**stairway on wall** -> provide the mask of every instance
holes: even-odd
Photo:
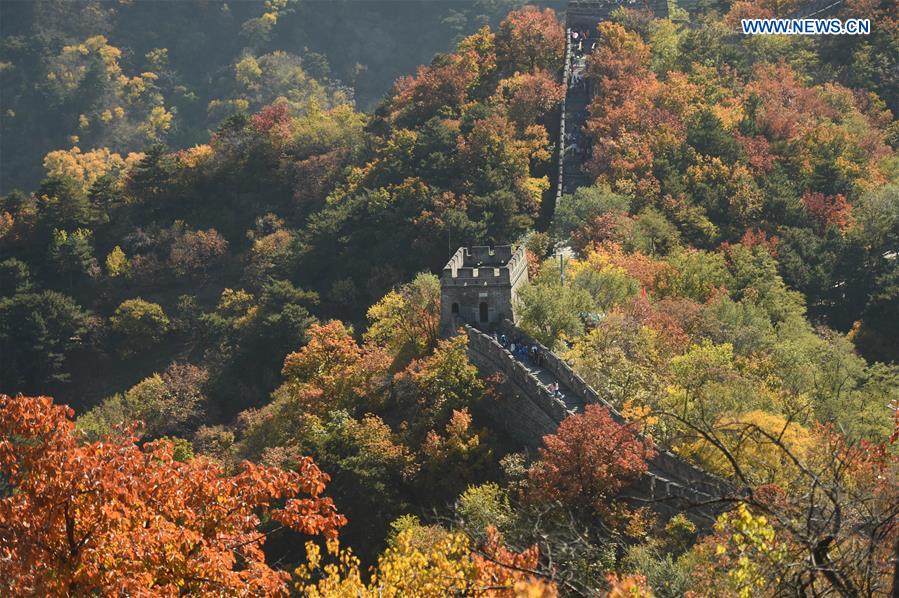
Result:
[[[584,127],[587,119],[587,110],[590,100],[589,85],[584,83],[572,84],[574,70],[584,70],[584,66],[578,66],[573,69],[569,66],[570,76],[567,81],[566,97],[563,116],[564,122],[562,129],[569,136],[573,135],[583,139],[585,135]],[[566,150],[571,145],[571,141],[563,138],[560,152],[563,152],[560,182],[561,193],[572,194],[577,188],[590,185],[590,180],[583,168],[585,159],[589,152],[579,155],[572,150]],[[579,56],[573,49],[568,55],[573,57],[575,63],[585,63],[585,57]],[[569,47],[573,46],[569,30],[568,37],[568,43]]]
[[[579,24],[578,31],[589,30],[590,36],[579,49],[578,44],[572,37],[572,28],[566,29],[566,44],[563,74],[563,83],[567,89],[561,112],[561,119],[558,141],[558,175],[556,191],[556,206],[562,194],[572,194],[577,188],[591,185],[591,180],[582,167],[590,153],[589,146],[584,127],[587,120],[587,110],[591,97],[589,81],[581,80],[577,75],[586,75],[586,62],[592,45],[596,38],[596,22],[589,25]],[[578,154],[571,145],[581,143],[582,151]]]
[[[559,397],[564,404],[567,410],[572,413],[579,413],[583,411],[586,405],[584,401],[574,393],[572,389],[568,388],[563,381],[558,380],[550,371],[543,367],[538,366],[529,361],[523,361],[519,360],[527,371],[536,377],[544,387],[549,388],[550,384],[559,383],[561,396]]]

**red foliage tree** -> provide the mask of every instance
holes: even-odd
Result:
[[[350,152],[342,148],[338,148],[323,154],[314,155],[302,160],[298,160],[291,165],[289,171],[294,191],[293,197],[295,214],[298,219],[303,217],[322,203],[330,189],[334,188],[339,180],[341,174],[349,159]]]
[[[268,133],[274,129],[289,126],[291,122],[291,118],[286,103],[279,103],[267,106],[263,108],[256,114],[252,118],[252,123],[255,129],[261,133]]]
[[[602,244],[618,241],[622,230],[632,226],[632,222],[627,214],[610,212],[597,215],[573,231],[571,235],[571,245],[578,253],[585,253],[588,247],[597,244]]]
[[[837,117],[834,108],[825,103],[817,89],[805,86],[792,68],[783,62],[776,65],[767,64],[755,66],[754,78],[746,87],[747,96],[756,96],[759,103],[756,119],[757,124],[771,142],[783,139],[790,140],[795,139],[814,128],[819,120]]]
[[[282,526],[308,534],[334,538],[345,519],[337,513],[331,499],[320,497],[329,478],[308,458],[303,459],[295,472],[243,463],[239,474],[227,476],[218,464],[199,456],[182,463],[174,460],[172,443],[161,441],[138,446],[133,435],[122,434],[83,444],[74,428],[71,408],[54,404],[50,397],[11,397],[0,394],[0,475],[4,486],[0,501],[0,592],[4,595],[160,595],[201,594],[286,595],[289,574],[266,565],[262,549],[266,535],[257,529],[264,513]]]
[[[531,499],[540,502],[559,501],[577,507],[588,506],[605,515],[612,512],[609,502],[629,483],[647,472],[647,461],[655,456],[651,441],[639,438],[634,426],[615,422],[607,408],[597,405],[588,405],[584,413],[571,416],[562,422],[556,434],[545,436],[540,451],[540,460],[529,469],[529,486]]]
[[[501,93],[507,97],[509,117],[523,128],[534,123],[562,102],[565,96],[565,87],[554,79],[548,72],[538,69],[532,73],[516,76],[501,83]]]
[[[659,185],[652,172],[655,148],[660,142],[675,147],[684,136],[684,127],[671,108],[678,103],[673,94],[666,94],[665,87],[648,67],[650,62],[650,48],[637,33],[629,32],[616,23],[604,22],[599,25],[597,46],[588,62],[588,73],[596,85],[594,98],[589,108],[590,117],[586,124],[586,130],[594,139],[592,155],[586,169],[595,177],[604,177],[615,187],[620,180],[630,179],[637,194],[656,195]]]
[[[752,136],[746,136],[736,133],[735,138],[746,154],[746,160],[756,176],[765,176],[773,167],[775,158],[770,149],[770,144],[766,138],[760,135]]]
[[[605,96],[612,90],[624,92],[625,81],[644,78],[650,74],[648,69],[651,54],[650,47],[640,38],[639,34],[628,31],[619,24],[606,21],[598,26],[599,39],[588,65],[590,75],[600,82],[600,90]]]
[[[688,349],[693,338],[691,333],[697,329],[702,316],[703,305],[688,298],[666,298],[656,302],[651,302],[646,295],[634,298],[626,307],[626,312],[642,324],[655,330],[659,333],[660,345],[673,354],[679,354]]]
[[[806,209],[815,220],[820,233],[829,226],[834,225],[842,231],[852,224],[852,207],[843,195],[829,196],[819,192],[807,192],[802,197],[802,202]]]
[[[475,67],[478,58],[474,51],[443,56],[431,66],[419,66],[415,77],[402,77],[395,83],[390,104],[391,119],[397,119],[406,115],[419,119],[426,119],[433,115],[443,106],[458,107],[465,103],[469,89],[477,83],[478,71]]]
[[[174,241],[171,246],[168,263],[178,276],[184,276],[195,273],[203,274],[216,263],[225,253],[228,247],[228,242],[219,232],[211,228],[207,230],[188,231]]]
[[[260,137],[267,140],[265,145],[270,145],[272,149],[278,151],[286,147],[293,136],[293,121],[286,103],[277,103],[265,107],[252,117],[251,122],[253,127]]]
[[[765,232],[759,229],[747,229],[741,239],[740,243],[749,248],[757,246],[762,246],[772,257],[777,257],[778,253],[777,248],[780,240],[778,236],[773,235],[768,237]]]
[[[501,534],[491,524],[486,531],[487,538],[484,545],[477,551],[473,551],[471,555],[479,584],[489,589],[486,595],[502,598],[518,596],[529,596],[545,598],[554,598],[557,594],[556,586],[532,574],[539,568],[539,547],[535,544],[520,552],[515,552],[506,547]]]

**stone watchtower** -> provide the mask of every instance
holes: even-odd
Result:
[[[441,333],[445,336],[452,335],[460,324],[466,323],[479,328],[489,328],[498,324],[504,319],[515,321],[513,306],[517,298],[518,289],[528,281],[526,250],[522,244],[514,254],[512,246],[507,245],[491,248],[486,246],[460,247],[443,269],[441,277]]]

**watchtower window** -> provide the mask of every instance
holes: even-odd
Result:
[[[459,304],[454,302],[451,306],[451,310],[452,314],[458,315],[459,313]]]
[[[488,322],[488,304],[485,302],[481,302],[479,306],[479,319],[482,324]]]

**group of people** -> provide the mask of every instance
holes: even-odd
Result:
[[[527,364],[540,367],[544,364],[543,353],[539,346],[535,344],[526,344],[516,337],[509,341],[505,334],[501,334],[497,339],[500,344],[505,348],[510,351],[515,358]]]
[[[510,341],[505,334],[498,335],[494,332],[494,338],[518,360],[528,365],[533,365],[537,367],[542,367],[545,362],[545,357],[544,352],[539,345],[523,343],[517,336]],[[554,381],[547,385],[548,389],[553,396],[560,399],[564,396],[557,381]]]
[[[586,80],[585,69],[579,66],[575,66],[572,70],[570,78],[570,87],[575,89],[581,87],[586,88]]]
[[[575,90],[581,88],[587,91],[587,62],[586,53],[590,52],[595,46],[595,41],[591,41],[589,29],[571,30],[572,45],[573,49],[569,71],[569,90]],[[589,140],[577,128],[565,134],[563,146],[563,155],[568,156],[572,155],[579,160],[590,153]],[[578,110],[572,116],[572,122],[584,122],[588,116],[584,110]]]
[[[566,155],[573,154],[579,158],[588,154],[588,142],[586,138],[577,131],[572,131],[565,134],[565,146],[564,151]]]
[[[560,389],[560,385],[557,381],[555,382],[551,382],[547,387],[550,392],[555,398],[562,399],[564,395],[563,394]]]
[[[586,51],[592,51],[595,47],[595,41],[591,41],[589,28],[585,28],[577,30],[577,29],[571,31],[572,45],[573,49],[580,55]]]
[[[595,42],[591,42],[589,47],[585,52],[583,42],[576,44],[572,44],[572,51],[569,64],[571,75],[571,80],[572,84],[579,84],[583,81],[586,69],[587,56],[595,47]]]

